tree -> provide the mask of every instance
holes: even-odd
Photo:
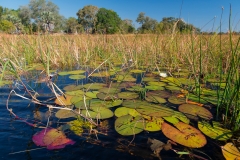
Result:
[[[3,13],[3,8],[4,7],[0,6],[0,20],[1,20]]]
[[[97,16],[97,20],[98,20],[96,25],[97,27],[97,31],[101,33],[112,34],[116,33],[118,30],[121,22],[121,18],[119,17],[117,13],[111,10],[108,10],[104,8],[100,8],[96,16]]]
[[[140,32],[144,33],[147,32],[147,33],[149,32],[153,32],[156,27],[158,22],[155,20],[147,16],[144,15],[146,14],[142,12],[140,13],[139,14],[136,21],[137,22],[141,24],[141,27],[139,28]]]
[[[79,23],[83,26],[86,33],[93,32],[95,31],[96,27],[97,19],[96,15],[98,12],[98,7],[90,5],[86,6],[85,6],[77,12],[78,20]]]
[[[11,22],[12,22],[12,23],[15,27],[15,33],[21,33],[21,31],[23,28],[22,23],[21,25],[21,20],[17,17],[13,15],[7,14],[9,15],[6,15],[5,19]]]
[[[41,18],[42,26],[45,32],[52,32],[54,29],[54,17],[52,13],[51,12],[47,12],[45,11],[41,13]]]
[[[124,33],[132,33],[136,30],[135,29],[132,23],[132,20],[126,19],[124,20],[122,20],[120,26],[121,32]]]
[[[12,33],[14,31],[15,27],[12,22],[11,22],[7,20],[1,20],[0,23],[0,30],[7,33]]]
[[[63,17],[59,15],[59,7],[50,1],[42,0],[30,0],[29,4],[26,6],[24,6],[20,7],[20,8],[19,14],[24,24],[30,23],[32,20],[37,26],[38,30],[42,28],[45,31],[53,31],[54,28],[59,28],[59,27],[61,24],[62,23],[58,21],[64,20],[61,18]]]
[[[83,26],[80,24],[79,24],[77,19],[73,17],[71,17],[67,19],[66,24],[66,32],[69,33],[81,33],[83,30]]]

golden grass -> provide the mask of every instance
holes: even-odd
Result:
[[[128,59],[132,59],[136,68],[144,65],[155,67],[155,63],[163,67],[167,67],[170,71],[176,69],[183,67],[192,70],[194,66],[197,73],[199,70],[200,47],[201,49],[201,60],[202,72],[206,73],[215,73],[219,63],[219,58],[222,53],[223,59],[223,66],[225,73],[230,65],[230,55],[231,50],[228,35],[222,35],[222,52],[220,52],[220,35],[191,35],[179,35],[181,34],[169,35],[145,34],[143,35],[38,35],[1,35],[0,42],[0,59],[8,58],[17,64],[21,64],[20,59],[27,64],[38,63],[46,63],[48,57],[50,60],[50,66],[60,68],[69,68],[79,65],[97,65],[109,58],[109,62],[114,63],[127,63]],[[238,36],[233,36],[233,43],[235,46]]]

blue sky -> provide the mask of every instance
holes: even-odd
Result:
[[[77,17],[76,15],[77,11],[87,5],[92,5],[96,6],[100,8],[102,7],[108,9],[114,10],[122,19],[131,19],[134,23],[136,28],[140,25],[136,21],[137,17],[140,12],[144,12],[146,16],[148,16],[159,21],[161,21],[163,17],[174,17],[178,18],[179,16],[185,20],[185,22],[190,23],[203,30],[204,31],[216,31],[220,24],[220,19],[222,11],[222,7],[224,8],[223,12],[222,25],[222,31],[228,31],[228,26],[230,10],[230,3],[232,6],[232,28],[236,30],[236,31],[240,31],[240,0],[183,0],[183,5],[181,0],[51,0],[54,4],[58,5],[60,10],[60,14],[66,17]],[[16,9],[29,3],[29,0],[0,0],[0,5],[7,8]],[[180,16],[181,5],[182,3],[182,10]]]

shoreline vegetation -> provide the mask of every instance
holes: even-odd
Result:
[[[18,74],[25,71],[29,70],[29,66],[40,63],[49,68],[45,68],[48,74],[50,69],[67,70],[76,69],[77,66],[90,66],[95,68],[100,65],[109,67],[110,69],[117,65],[123,66],[131,60],[133,69],[144,69],[150,71],[156,71],[158,68],[163,69],[169,73],[178,72],[185,69],[191,73],[197,82],[196,87],[200,84],[200,80],[206,82],[214,79],[218,84],[225,83],[227,88],[225,88],[225,99],[219,99],[218,105],[219,109],[225,110],[226,118],[231,118],[227,116],[235,110],[236,113],[234,121],[238,120],[237,115],[239,112],[239,65],[239,36],[233,35],[202,35],[196,34],[188,35],[174,34],[170,35],[152,34],[110,35],[103,34],[99,35],[93,35],[90,34],[86,35],[2,35],[0,39],[0,56],[2,69],[7,60],[11,60]],[[232,122],[231,125],[236,127],[231,128],[235,130],[240,129],[239,124]],[[234,109],[229,103],[233,106],[233,102],[229,102],[230,99],[235,100]],[[1,76],[3,80],[5,76],[2,72]],[[229,95],[232,94],[233,98]]]

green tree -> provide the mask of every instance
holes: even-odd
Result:
[[[137,18],[136,23],[137,21],[140,25],[141,23],[141,27],[137,29],[141,32],[144,33],[146,33],[153,32],[156,27],[158,23],[157,21],[147,16],[146,17],[144,12],[140,12]]]
[[[98,7],[90,5],[86,5],[88,6],[85,6],[77,12],[78,20],[79,23],[83,26],[86,33],[90,33],[95,31],[96,27],[97,19],[96,15],[98,12]]]
[[[100,8],[96,16],[97,16],[97,20],[98,20],[96,25],[97,27],[97,31],[101,33],[112,34],[116,33],[117,32],[118,32],[120,24],[121,24],[121,19],[116,12],[104,8]]]
[[[59,13],[59,7],[50,1],[44,0],[30,0],[29,4],[26,6],[24,6],[20,7],[19,15],[24,23],[25,24],[29,23],[32,21],[36,24],[38,29],[36,30],[42,29],[45,31],[52,31],[57,29],[60,30],[62,26],[62,22],[61,22],[63,19],[61,15]],[[35,27],[36,28],[35,26],[31,26],[31,28]]]
[[[3,8],[4,7],[0,6],[0,20],[1,20],[3,13]]]
[[[66,24],[66,32],[69,33],[82,33],[83,31],[84,30],[82,25],[78,23],[78,20],[76,18],[72,17],[71,17],[67,19]]]
[[[126,19],[124,20],[122,20],[120,25],[120,29],[122,33],[132,33],[136,30],[135,29],[132,23],[132,20]]]
[[[1,20],[0,23],[0,30],[7,33],[12,33],[15,29],[15,27],[13,23],[7,20]]]

